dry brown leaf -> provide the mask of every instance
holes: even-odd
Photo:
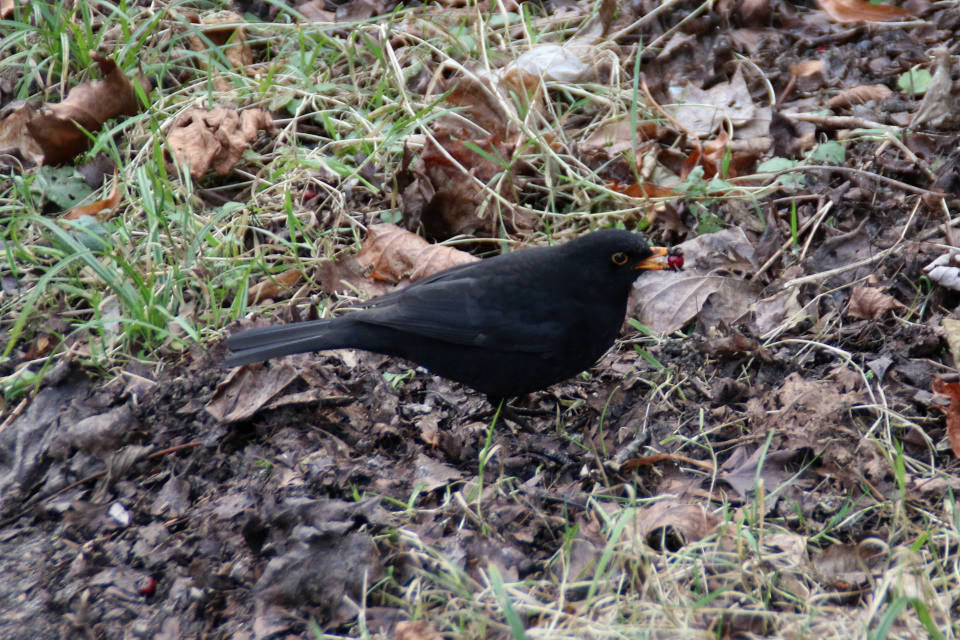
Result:
[[[678,272],[658,272],[645,274],[639,278],[632,293],[630,302],[633,316],[650,329],[658,332],[667,333],[680,329],[704,311],[705,316],[701,318],[708,326],[721,320],[729,323],[744,315],[756,300],[762,288],[759,284],[717,272],[739,269],[755,268],[752,245],[742,229],[734,227],[717,233],[703,235],[679,245],[688,258],[689,269]]]
[[[438,245],[432,245],[421,237],[392,224],[382,224],[369,227],[367,237],[356,258],[357,262],[362,268],[371,270],[367,277],[396,284],[406,281],[412,282],[434,274],[451,267],[476,261],[476,257],[468,253],[449,247]]]
[[[924,267],[924,271],[931,280],[941,286],[960,291],[960,253],[954,252],[950,252],[940,256]]]
[[[755,117],[756,108],[740,67],[729,82],[716,84],[707,91],[690,85],[685,88],[671,87],[670,91],[677,96],[677,106],[671,107],[672,115],[685,129],[699,136],[704,137],[716,131],[725,120],[729,120],[735,127],[743,126]]]
[[[44,156],[43,150],[30,133],[27,126],[37,113],[33,105],[23,101],[18,101],[7,105],[0,114],[0,154],[11,154],[18,155],[25,160],[37,164],[42,164]]]
[[[394,636],[394,640],[442,640],[443,636],[432,627],[429,622],[423,619],[409,622],[402,621],[397,624]]]
[[[719,522],[718,518],[704,509],[703,505],[684,503],[674,500],[664,500],[646,508],[635,510],[633,520],[625,528],[625,535],[644,540],[653,548],[660,548],[659,542],[666,536],[675,537],[683,544],[689,544],[705,538],[713,532]]]
[[[742,24],[746,26],[753,26],[757,27],[765,25],[769,20],[771,12],[771,0],[742,0],[739,5],[738,12]]]
[[[333,12],[325,10],[326,3],[321,0],[312,0],[296,7],[296,10],[300,12],[307,20],[317,23],[332,23],[336,22],[337,15]]]
[[[90,140],[85,132],[98,132],[107,121],[123,116],[133,116],[140,112],[141,106],[132,82],[117,66],[113,60],[91,51],[90,55],[97,63],[104,76],[103,80],[83,83],[71,89],[64,101],[58,104],[46,104],[39,114],[32,118],[26,125],[30,135],[42,149],[44,154],[43,162],[48,165],[63,164],[89,148]],[[151,87],[150,82],[141,74],[137,79],[145,93],[149,94]]]
[[[357,22],[367,20],[384,12],[384,8],[381,3],[374,0],[349,0],[336,8],[336,22],[340,23],[349,22]]]
[[[945,318],[940,321],[953,359],[955,367],[960,367],[960,321],[952,318]]]
[[[623,119],[616,123],[603,125],[587,138],[580,142],[579,147],[581,152],[591,154],[603,151],[611,157],[632,149],[635,137],[638,144],[653,140],[658,140],[666,134],[666,128],[654,122],[645,121],[638,123],[636,130],[629,119]],[[638,154],[647,151],[647,147],[638,148]],[[649,152],[657,151],[657,147],[650,147]]]
[[[67,220],[74,220],[86,216],[94,217],[101,222],[111,219],[117,212],[120,202],[121,196],[121,192],[118,181],[114,187],[110,194],[107,198],[88,204],[74,207],[61,218]],[[114,178],[116,182],[116,171]]]
[[[878,5],[862,0],[817,0],[817,5],[835,21],[840,23],[857,22],[886,22],[904,19],[913,19],[913,15],[904,9],[891,5]]]
[[[936,70],[926,90],[923,100],[910,121],[909,127],[910,131],[922,124],[927,124],[931,127],[955,128],[957,121],[958,102],[960,102],[960,89],[954,83],[952,77],[952,59],[949,48],[943,47],[937,47],[931,51],[935,60]]]
[[[460,108],[460,113],[481,129],[477,133],[482,137],[492,136],[498,140],[505,140],[514,135],[516,128],[511,121],[517,114],[511,103],[498,99],[498,90],[488,79],[459,78],[444,100]],[[451,128],[457,129],[461,126],[445,120],[444,123]]]
[[[844,364],[837,364],[828,371],[828,377],[836,382],[845,393],[858,390],[863,386],[864,381],[862,375],[854,371]]]
[[[960,458],[960,383],[947,383],[936,377],[932,384],[932,390],[936,393],[946,396],[950,399],[950,404],[946,411],[946,418],[947,434],[951,449],[955,457]]]
[[[251,417],[298,377],[296,368],[286,360],[268,367],[254,371],[247,367],[240,367],[231,372],[217,388],[212,398],[205,408],[218,421],[227,423],[241,421]]]
[[[403,196],[402,211],[404,226],[412,230],[422,231],[426,237],[444,239],[457,235],[472,235],[480,237],[493,237],[499,233],[502,225],[509,234],[532,226],[532,216],[493,197],[483,185],[490,183],[503,169],[502,164],[490,160],[487,156],[503,158],[508,163],[513,156],[513,146],[499,141],[496,136],[479,140],[464,128],[460,132],[437,131],[432,139],[428,138],[417,160],[403,159],[397,180]],[[497,180],[499,195],[509,203],[515,200],[511,179]],[[463,142],[468,141],[485,152],[479,154]]]
[[[863,104],[871,101],[876,102],[882,101],[889,98],[893,95],[893,91],[885,85],[879,84],[873,85],[860,85],[846,90],[835,96],[828,101],[826,106],[831,109],[846,109],[856,105]]]
[[[252,304],[270,298],[274,298],[285,292],[289,292],[291,288],[301,280],[303,275],[300,269],[293,268],[275,276],[267,277],[248,289],[248,304]]]
[[[811,549],[810,573],[827,587],[843,591],[850,591],[876,582],[889,558],[889,547],[876,539],[866,538],[858,544],[840,544],[829,546],[821,552],[815,549]]]
[[[229,174],[251,142],[256,140],[259,130],[273,130],[273,121],[270,114],[259,109],[248,109],[239,114],[234,110],[219,108],[209,110],[190,108],[181,115],[170,131],[167,138],[168,154],[173,161],[187,164],[192,175],[199,180],[212,167],[221,177]]]
[[[677,196],[677,193],[672,190],[672,185],[662,186],[647,182],[638,184],[622,186],[617,183],[612,183],[608,186],[612,190],[627,196],[635,198],[672,198]]]
[[[787,437],[787,446],[795,449],[810,448],[815,455],[824,454],[824,464],[831,464],[851,474],[855,474],[870,454],[870,447],[845,425],[849,407],[860,402],[859,396],[851,393],[841,393],[836,382],[822,380],[808,380],[794,373],[786,377],[780,387],[770,392],[764,399],[769,412],[760,428],[773,430]]]
[[[782,332],[790,330],[794,328],[808,317],[807,308],[801,305],[798,299],[799,293],[799,288],[791,288],[779,292],[770,297],[757,301],[754,310],[755,317],[754,322],[758,335],[763,336],[776,329]]]
[[[188,15],[188,19],[195,24],[201,25],[203,37],[194,33],[188,34],[187,39],[195,52],[207,52],[210,48],[208,41],[223,51],[224,56],[234,68],[241,69],[253,63],[253,57],[252,50],[247,42],[247,37],[244,18],[237,13],[230,11],[222,11],[205,16],[201,19],[195,14]],[[201,56],[201,63],[205,68],[209,68]]]
[[[888,312],[893,310],[906,311],[908,308],[893,297],[877,288],[858,285],[853,288],[847,313],[850,317],[873,320],[878,320]]]
[[[603,53],[590,38],[573,38],[563,44],[549,43],[538,44],[522,54],[504,68],[502,77],[515,76],[519,71],[542,79],[549,82],[561,82],[575,84],[590,82],[597,80],[598,63]]]
[[[804,60],[794,63],[790,67],[790,73],[798,77],[808,77],[825,71],[826,67],[825,61],[817,59],[819,60]]]
[[[687,270],[680,272],[658,272],[654,275],[646,274],[639,280],[632,297],[635,308],[634,315],[638,321],[653,331],[661,333],[670,333],[680,329],[697,317],[708,301],[712,304],[713,316],[731,323],[746,313],[752,303],[763,288],[751,282],[698,270]]]

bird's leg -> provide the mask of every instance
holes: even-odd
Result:
[[[469,415],[467,420],[485,420],[495,415],[499,418],[510,421],[519,427],[521,430],[532,433],[536,433],[535,429],[519,414],[516,408],[510,406],[507,402],[505,398],[500,397],[488,396],[488,401],[493,408]]]
[[[499,416],[517,425],[520,429],[529,433],[536,433],[536,431],[518,412],[516,408],[510,406],[505,398],[488,397],[488,400],[494,408],[494,411],[499,413]]]

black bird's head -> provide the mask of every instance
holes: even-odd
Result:
[[[565,252],[584,272],[599,279],[595,284],[616,282],[628,287],[646,270],[677,270],[683,267],[682,251],[660,247],[651,247],[639,236],[626,230],[604,229],[583,236],[564,245]],[[667,261],[657,260],[667,256]]]

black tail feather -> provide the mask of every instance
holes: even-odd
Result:
[[[336,331],[336,319],[321,320],[250,329],[229,337],[224,344],[235,353],[224,360],[223,365],[227,367],[234,367],[297,353],[303,353],[342,347],[343,331]]]

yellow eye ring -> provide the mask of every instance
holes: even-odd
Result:
[[[614,264],[618,266],[622,266],[627,263],[628,257],[625,253],[619,252],[612,255],[611,259]]]

